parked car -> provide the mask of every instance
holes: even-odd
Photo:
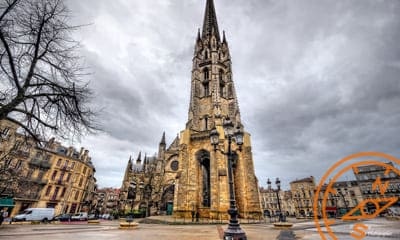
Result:
[[[101,218],[104,219],[108,220],[112,220],[113,218],[113,216],[109,214],[103,214]]]
[[[71,218],[71,220],[76,221],[84,221],[88,220],[88,214],[85,212],[79,212],[81,213],[74,214]]]
[[[54,208],[28,208],[21,213],[15,216],[12,220],[13,221],[37,221],[48,222],[48,221],[53,219],[54,217]]]
[[[94,214],[89,214],[88,216],[88,220],[97,220],[98,218],[99,217]]]
[[[61,215],[57,215],[56,218],[55,216],[53,220],[58,221],[70,221],[71,219],[71,214],[59,214]]]

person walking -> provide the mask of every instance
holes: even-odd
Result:
[[[192,220],[193,223],[194,221],[195,216],[195,212],[193,209],[191,212]]]
[[[2,223],[4,220],[4,214],[3,216],[4,212],[2,209],[0,212],[0,225],[2,225]]]

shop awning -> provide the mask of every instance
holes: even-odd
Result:
[[[14,207],[14,203],[13,198],[0,198],[0,207]]]

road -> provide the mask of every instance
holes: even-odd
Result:
[[[103,221],[99,225],[79,224],[51,224],[29,225],[4,225],[0,227],[0,240],[42,240],[48,238],[60,240],[72,240],[76,239],[95,240],[157,240],[161,239],[166,240],[190,240],[194,239],[205,240],[213,239],[217,240],[222,238],[223,231],[226,225],[175,225],[153,224],[140,224],[138,228],[134,230],[118,230],[119,221]],[[363,240],[394,239],[400,239],[400,230],[395,226],[399,226],[399,222],[390,222],[383,219],[378,219],[366,222],[370,229],[369,235]],[[276,239],[281,230],[273,228],[272,224],[267,224],[242,224],[242,227],[245,231],[249,240],[271,240]],[[296,222],[292,229],[295,233],[298,239],[313,240],[317,240],[322,239],[316,231],[314,222]],[[337,237],[341,240],[348,240],[353,239],[349,234],[354,222],[343,222],[333,227]]]

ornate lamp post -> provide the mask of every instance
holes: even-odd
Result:
[[[233,171],[232,167],[233,163],[233,152],[231,147],[232,143],[232,139],[234,138],[240,152],[243,141],[243,133],[238,126],[234,133],[234,126],[231,120],[228,118],[224,121],[223,125],[225,136],[229,137],[228,138],[228,150],[227,154],[228,160],[228,173],[229,183],[230,203],[230,207],[228,211],[230,218],[228,227],[224,233],[224,240],[247,240],[246,234],[241,228],[238,219],[238,213],[235,199],[233,183]],[[214,127],[210,133],[210,137],[211,143],[214,147],[215,152],[219,143],[219,134],[215,127]]]
[[[278,190],[274,190],[271,188],[270,189],[276,193],[277,200],[278,204],[279,212],[279,222],[285,222],[286,220],[283,215],[282,212],[280,201],[280,197],[279,194],[281,187],[281,183],[279,179],[280,178],[276,178],[275,185],[276,183],[277,189]],[[271,183],[270,179],[268,179],[267,182],[268,186],[271,187]]]

